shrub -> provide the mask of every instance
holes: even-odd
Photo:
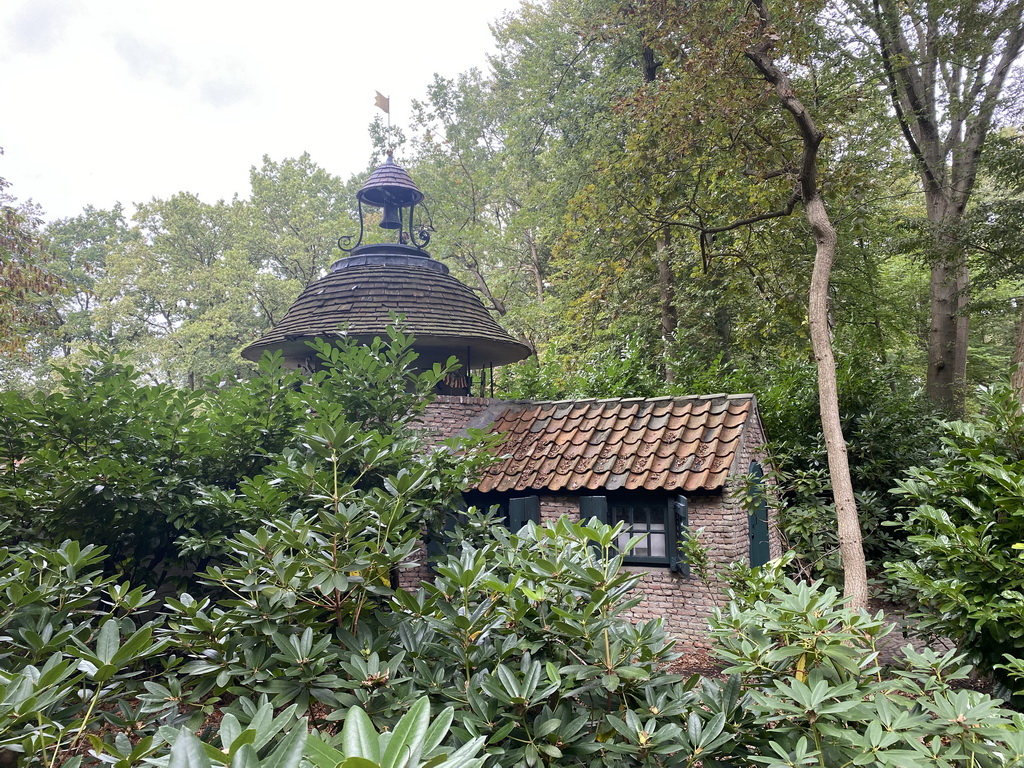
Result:
[[[759,569],[750,592],[735,582],[732,602],[713,622],[713,633],[730,679],[685,681],[665,671],[673,645],[656,622],[633,626],[620,615],[632,603],[637,574],[621,572],[621,557],[612,550],[617,528],[562,519],[549,529],[530,525],[514,535],[497,529],[479,549],[467,543],[438,565],[438,577],[415,594],[397,592],[357,623],[351,611],[339,628],[327,606],[300,605],[304,578],[285,584],[271,565],[251,575],[225,566],[225,587],[249,598],[196,601],[180,598],[166,629],[111,618],[103,596],[132,594],[89,571],[79,577],[71,563],[94,567],[96,552],[52,554],[57,578],[40,574],[21,553],[0,555],[9,585],[32,577],[47,584],[14,613],[49,616],[38,626],[42,638],[68,632],[45,664],[15,672],[9,655],[0,668],[4,695],[3,743],[25,751],[24,763],[197,766],[234,765],[394,766],[626,766],[967,765],[1013,765],[1024,759],[1024,720],[987,696],[949,687],[967,674],[954,653],[906,652],[905,664],[888,675],[878,666],[876,641],[888,630],[882,618],[845,610],[835,590],[783,580],[781,566]],[[288,596],[269,617],[251,598]],[[302,553],[271,558],[287,572]],[[319,517],[309,524],[321,534],[335,521]],[[121,607],[122,614],[145,599],[141,594]],[[441,711],[430,725],[428,699]],[[81,598],[63,613],[68,594]],[[26,626],[6,617],[4,627]],[[18,630],[25,644],[36,635]]]
[[[932,465],[913,468],[898,485],[898,492],[912,505],[903,522],[909,544],[908,559],[891,564],[888,569],[919,609],[914,618],[921,629],[951,638],[974,660],[990,671],[1004,659],[1004,653],[1024,658],[1024,562],[1013,547],[1024,540],[1024,414],[1011,387],[1002,384],[981,398],[982,413],[972,421],[948,423],[938,456]]]
[[[108,355],[79,367],[60,370],[60,390],[47,396],[0,393],[0,514],[12,522],[7,539],[52,542],[69,538],[103,547],[114,555],[105,566],[135,581],[158,586],[168,574],[186,575],[216,559],[233,533],[258,527],[262,520],[316,508],[303,501],[339,483],[362,489],[379,486],[401,466],[436,467],[447,461],[449,471],[432,473],[418,507],[421,513],[435,509],[434,499],[453,494],[480,465],[467,454],[454,461],[450,450],[426,462],[413,424],[429,402],[434,385],[445,372],[439,365],[428,371],[415,371],[412,339],[393,327],[388,338],[365,346],[343,337],[334,345],[320,343],[314,351],[323,367],[306,382],[299,373],[282,371],[280,357],[265,356],[254,379],[189,391],[144,383],[137,371]],[[333,457],[340,462],[324,477],[322,465]]]
[[[188,561],[179,557],[175,540],[184,532],[203,538],[238,529],[239,521],[205,500],[235,490],[243,478],[254,476],[289,442],[298,414],[292,393],[298,377],[281,371],[279,358],[263,360],[259,376],[248,382],[193,391],[143,383],[140,373],[112,356],[103,355],[82,366],[59,370],[59,390],[50,394],[0,393],[0,514],[12,522],[7,539],[55,543],[67,538],[104,547],[114,555],[106,565],[134,580],[158,584],[169,569],[188,567]]]
[[[899,555],[903,532],[886,524],[897,516],[903,502],[892,491],[893,480],[909,468],[927,460],[938,422],[913,381],[893,367],[865,368],[856,354],[841,357],[837,371],[843,432],[847,442],[851,474],[857,502],[865,552],[872,575],[883,573],[884,564]],[[823,578],[830,584],[841,585],[842,573],[826,451],[820,425],[815,374],[811,363],[792,363],[777,370],[758,392],[775,471],[771,475],[778,498],[780,524],[789,547],[796,555],[792,569],[805,578]]]
[[[64,749],[81,741],[85,732],[105,725],[126,726],[118,714],[130,711],[128,703],[143,661],[163,651],[165,643],[152,641],[153,622],[136,625],[134,617],[151,602],[152,594],[103,577],[98,568],[102,560],[102,550],[91,546],[83,548],[71,541],[54,548],[31,545],[0,551],[0,646],[0,763],[6,751],[53,764]]]
[[[950,684],[967,677],[969,670],[954,650],[941,655],[929,650],[918,653],[907,645],[902,664],[887,673],[879,666],[877,641],[892,630],[880,612],[875,616],[845,608],[835,589],[783,579],[780,568],[775,571],[776,586],[767,590],[763,573],[754,599],[736,598],[712,620],[712,634],[728,674],[733,674],[744,690],[732,724],[742,733],[747,762],[774,767],[805,765],[841,766],[872,765],[906,768],[937,765],[994,766],[1019,764],[1024,758],[1024,716],[1001,708],[1001,701],[971,690],[954,690]]]

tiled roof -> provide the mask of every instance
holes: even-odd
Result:
[[[565,491],[633,489],[710,490],[722,488],[743,442],[744,430],[752,418],[758,419],[754,395],[717,395],[703,396],[520,403],[509,405],[493,423],[492,430],[507,435],[499,448],[508,457],[487,472],[477,487],[481,491],[517,491],[534,490]]]

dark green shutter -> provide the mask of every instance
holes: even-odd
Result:
[[[671,571],[678,573],[686,578],[690,578],[690,566],[688,562],[679,550],[679,546],[689,527],[688,512],[688,498],[681,495],[676,497],[674,501],[669,501],[671,508],[667,517],[666,525],[668,536],[667,546],[669,550],[669,566]]]
[[[608,511],[607,498],[604,496],[580,496],[580,513],[581,521],[585,522],[590,518],[597,518],[600,522],[608,524]]]
[[[513,498],[509,500],[509,530],[516,533],[529,522],[540,523],[540,505],[538,496]]]
[[[750,475],[756,478],[752,484],[752,490],[754,495],[748,517],[749,539],[749,559],[751,567],[756,567],[767,563],[770,559],[768,516],[768,509],[763,480],[763,470],[759,463],[753,461],[750,466]]]
[[[609,522],[607,498],[604,496],[581,496],[579,499],[580,516],[581,522],[585,524],[590,518],[594,518],[605,524]],[[595,542],[591,542],[590,547],[597,557],[601,557],[601,547]]]

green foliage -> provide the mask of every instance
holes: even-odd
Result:
[[[813,764],[830,766],[873,765],[906,767],[940,765],[1017,765],[1024,757],[1024,717],[1000,707],[1000,701],[970,690],[956,690],[949,684],[968,676],[954,650],[942,655],[929,650],[918,652],[908,645],[901,665],[886,675],[878,664],[878,641],[892,630],[882,617],[845,609],[835,589],[784,580],[779,569],[770,570],[753,595],[733,601],[712,619],[712,635],[718,643],[717,653],[727,664],[725,671],[742,681],[744,692],[732,723],[746,735],[745,747],[754,752],[748,759],[756,764],[781,767]]]
[[[13,195],[7,191],[11,184],[0,176],[0,350],[7,356],[24,349],[26,335],[47,322],[43,308],[43,301],[61,289],[60,280],[48,267],[44,240],[41,235],[42,211],[32,203],[18,203]]]
[[[580,766],[847,765],[1014,765],[1024,758],[1024,720],[985,695],[949,687],[967,674],[953,651],[944,655],[905,649],[906,662],[886,675],[878,665],[878,642],[890,629],[882,617],[845,610],[834,589],[785,581],[779,564],[733,575],[732,602],[711,624],[729,680],[684,680],[663,670],[674,654],[658,622],[630,625],[621,612],[634,603],[637,574],[622,572],[615,527],[562,519],[547,529],[530,524],[514,535],[498,529],[482,536],[480,549],[466,543],[437,563],[435,579],[415,593],[374,590],[365,574],[348,574],[368,592],[385,598],[359,620],[349,611],[339,626],[329,605],[303,604],[305,576],[286,584],[269,573],[307,563],[310,550],[275,554],[260,573],[222,568],[226,597],[197,601],[185,595],[169,602],[169,617],[140,625],[130,619],[150,597],[99,576],[97,549],[0,551],[1,588],[18,602],[0,616],[0,634],[17,641],[0,662],[0,747],[24,752],[24,765],[86,764],[189,766],[260,765],[374,768],[576,765]],[[339,521],[320,517],[310,525],[325,536]],[[429,700],[441,710],[431,721]]]
[[[59,370],[61,387],[51,394],[1,393],[0,434],[0,510],[12,524],[6,535],[15,540],[58,541],[67,536],[104,547],[117,556],[106,564],[134,580],[157,584],[170,572],[201,568],[222,551],[231,535],[244,529],[255,531],[264,519],[288,520],[291,513],[317,515],[325,495],[337,498],[337,513],[351,501],[346,494],[375,490],[383,517],[387,500],[400,496],[418,516],[436,513],[479,468],[482,451],[460,454],[454,445],[424,456],[413,427],[443,369],[415,372],[411,339],[394,329],[388,339],[365,347],[346,339],[316,347],[322,368],[304,385],[299,373],[282,371],[279,357],[263,359],[258,377],[229,385],[225,382],[194,391],[143,383],[142,374],[116,357],[100,355],[92,362]]]
[[[191,391],[143,383],[141,373],[113,356],[98,354],[93,362],[59,370],[60,389],[50,394],[0,393],[0,458],[0,509],[13,526],[7,533],[20,539],[46,541],[70,537],[105,547],[117,556],[112,564],[135,580],[159,582],[168,568],[186,566],[189,560],[179,558],[174,541],[184,533],[207,542],[238,527],[244,518],[227,513],[211,501],[235,492],[243,478],[255,476],[288,441],[299,414],[290,393],[299,378],[281,371],[279,361],[265,360],[260,377],[240,385]]]
[[[319,768],[479,768],[485,760],[475,756],[480,750],[482,739],[475,740],[450,753],[440,746],[447,733],[453,714],[451,709],[443,711],[431,722],[429,700],[421,697],[398,722],[393,731],[377,732],[364,711],[356,707],[346,711],[339,749],[316,733],[307,733],[305,718],[295,718],[293,707],[276,716],[265,699],[252,713],[253,704],[250,700],[245,708],[252,714],[245,727],[231,711],[226,714],[219,727],[220,747],[200,741],[187,727],[175,732],[168,728],[161,729],[161,736],[171,745],[169,755],[153,763],[170,768],[212,768],[216,766],[244,766],[248,768],[297,768],[310,765]],[[278,732],[285,732],[284,738],[274,741]]]
[[[885,524],[894,518],[902,503],[892,491],[892,480],[926,458],[939,424],[913,382],[892,369],[865,370],[853,356],[846,358],[838,372],[843,433],[846,439],[866,556],[876,573],[899,552],[902,535],[894,535],[894,529]],[[817,419],[817,393],[798,380],[794,370],[790,376],[782,376],[762,401],[768,433],[772,441],[774,491],[781,497],[780,521],[789,546],[798,554],[794,566],[806,575],[825,576],[837,584],[841,577],[834,506],[831,496],[824,440]]]
[[[0,740],[0,757],[8,751],[52,765],[63,751],[81,741],[84,733],[106,724],[127,725],[117,715],[131,711],[129,701],[134,679],[145,673],[144,661],[164,651],[166,643],[153,641],[153,622],[137,624],[135,617],[152,602],[152,594],[101,576],[102,550],[91,546],[80,548],[76,542],[66,542],[59,547],[21,546],[14,549],[0,549],[0,592],[5,598],[0,608]]]
[[[1002,383],[981,398],[983,410],[973,421],[948,423],[935,460],[929,465],[914,468],[898,485],[898,492],[911,507],[903,520],[908,542],[907,558],[888,567],[890,572],[920,609],[915,619],[921,629],[948,637],[988,670],[1004,660],[1004,653],[1024,658],[1024,563],[1015,547],[1024,540],[1024,513],[1020,501],[1024,494],[1024,420],[1016,394],[1010,386]]]
[[[543,364],[534,357],[504,372],[500,381],[503,395],[512,398],[521,398],[554,400],[572,397],[631,397],[652,396],[664,393],[666,385],[657,360],[651,359],[650,340],[629,336],[613,344],[594,348],[574,359],[560,356],[550,356]]]
[[[771,457],[768,488],[779,511],[779,522],[789,548],[796,554],[791,567],[805,578],[823,577],[838,585],[842,577],[826,453],[818,413],[818,391],[811,361],[780,361],[775,368],[760,373],[737,365],[697,374],[695,387],[708,386],[708,379],[719,375],[729,391],[752,391],[757,394]],[[927,458],[939,424],[913,380],[892,366],[865,366],[862,359],[869,351],[856,349],[839,357],[837,370],[841,417],[864,540],[865,553],[875,572],[899,553],[903,536],[886,525],[903,505],[899,497],[892,492],[893,479]]]

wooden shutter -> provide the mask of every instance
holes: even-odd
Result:
[[[669,548],[670,570],[680,574],[686,578],[690,578],[690,566],[688,562],[679,550],[679,545],[689,528],[688,511],[688,498],[679,494],[674,501],[670,501],[671,508],[667,514],[666,527],[671,534],[667,544]]]
[[[764,491],[763,470],[759,462],[751,462],[749,473],[756,478],[753,485],[755,495],[748,517],[749,541],[749,559],[751,567],[756,567],[767,563],[770,559],[770,554],[767,499]]]
[[[579,499],[581,521],[585,522],[590,518],[596,518],[601,522],[606,524],[609,522],[608,517],[608,511],[607,498],[604,496],[581,496]]]
[[[539,496],[530,496],[526,497],[513,498],[509,500],[509,530],[516,533],[529,522],[540,523],[540,511]]]

